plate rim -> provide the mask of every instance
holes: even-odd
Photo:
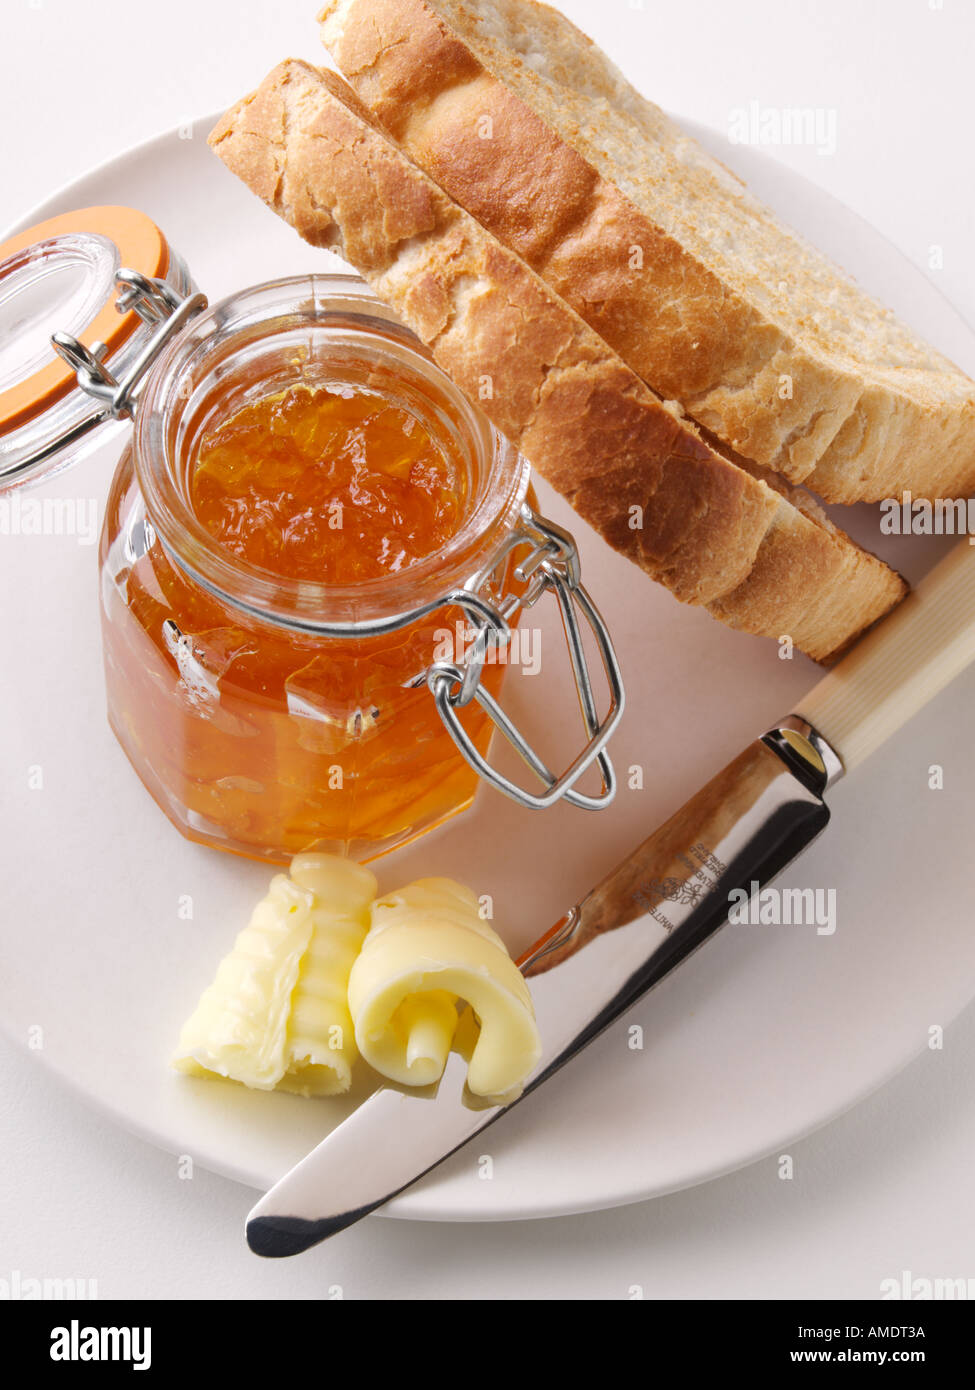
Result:
[[[687,1176],[687,1180],[656,1187],[618,1187],[614,1192],[557,1200],[540,1207],[537,1196],[531,1199],[531,1209],[512,1199],[502,1210],[484,1205],[475,1210],[444,1203],[432,1188],[430,1196],[410,1190],[408,1205],[396,1200],[375,1214],[392,1219],[446,1223],[481,1223],[543,1219],[603,1211],[647,1201],[715,1181],[762,1161],[786,1145],[800,1142],[845,1115],[878,1092],[925,1053],[923,1040],[906,1055],[899,1054],[887,1067],[840,1104],[799,1130],[793,1129],[768,1143],[762,1141],[726,1164]],[[157,131],[68,180],[10,224],[0,235],[0,241],[52,214],[49,209],[72,198],[76,190],[130,162],[143,161],[155,148],[179,138],[179,131],[192,126],[194,143],[203,129],[212,129],[223,109]],[[85,1105],[131,1135],[173,1155],[180,1151],[176,1139],[152,1128],[98,1092],[85,1089],[61,1064],[39,1051],[35,1056],[47,1073]],[[815,190],[816,195],[833,203],[879,238],[919,276],[975,340],[975,328],[943,290],[888,237],[854,209],[812,179],[763,150],[747,147],[747,157]],[[254,1175],[239,1165],[207,1155],[197,1159],[206,1170],[255,1190]],[[674,117],[694,138],[720,139],[720,132],[691,118]],[[0,1032],[18,1052],[29,1050],[0,1013]],[[975,992],[944,1020],[946,1026],[953,1023],[975,996]]]

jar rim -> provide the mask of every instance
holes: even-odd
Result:
[[[314,274],[270,280],[227,297],[192,320],[170,346],[147,381],[137,412],[133,441],[134,467],[148,518],[172,561],[220,602],[275,625],[318,634],[395,630],[484,576],[521,512],[530,484],[530,465],[434,361],[428,349],[359,278],[351,275]],[[479,463],[482,478],[476,499],[460,528],[440,550],[397,573],[343,585],[282,578],[240,559],[223,546],[200,522],[181,483],[181,427],[206,395],[206,381],[227,373],[236,353],[273,337],[315,339],[318,350],[331,332],[334,343],[354,341],[383,354],[441,392]]]

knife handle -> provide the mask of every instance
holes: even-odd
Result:
[[[975,544],[963,540],[919,585],[893,614],[878,625],[800,703],[795,712],[820,734],[839,756],[848,772],[865,760],[975,660]]]

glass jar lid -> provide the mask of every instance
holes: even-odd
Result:
[[[138,358],[155,327],[122,282],[122,295],[115,299],[122,270],[169,286],[179,296],[191,290],[187,270],[155,223],[141,211],[114,205],[75,210],[35,225],[0,244],[0,490],[45,478],[74,462],[102,442],[119,426],[117,416],[79,388],[75,366],[57,354],[51,342],[55,332],[68,333],[119,379]]]

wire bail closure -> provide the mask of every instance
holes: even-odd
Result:
[[[463,757],[482,780],[522,806],[543,810],[562,800],[585,809],[602,810],[616,798],[616,775],[606,749],[622,718],[625,698],[619,664],[607,625],[582,584],[578,552],[572,535],[536,513],[527,503],[522,506],[521,521],[492,562],[492,572],[515,552],[528,547],[513,571],[517,582],[527,586],[521,595],[507,595],[497,604],[480,592],[489,577],[483,574],[416,612],[377,622],[315,628],[324,635],[368,636],[396,630],[440,608],[459,607],[476,632],[462,662],[437,661],[410,684],[428,686],[444,726]],[[548,592],[556,594],[588,741],[563,774],[554,774],[481,681],[490,651],[505,649],[512,640],[511,620],[519,610],[531,608]],[[80,388],[102,405],[102,418],[127,419],[136,413],[138,389],[167,344],[209,304],[203,293],[182,297],[161,280],[122,268],[116,275],[118,313],[133,312],[154,331],[120,381],[105,367],[106,346],[99,342],[88,348],[72,335],[58,332],[52,336],[52,346],[75,372]],[[487,762],[462,726],[458,712],[473,702],[477,703],[544,786],[538,793],[516,784]],[[594,637],[609,689],[611,707],[603,720],[599,719],[580,618]],[[602,791],[589,796],[574,787],[594,763],[601,773]]]
[[[208,300],[201,292],[183,298],[163,281],[122,267],[116,274],[117,298],[115,308],[121,316],[133,311],[153,332],[120,381],[116,379],[104,364],[105,345],[97,342],[89,349],[71,334],[55,332],[50,339],[54,350],[75,371],[78,383],[83,391],[102,405],[103,415],[120,421],[134,415],[136,393],[143,380],[167,344],[194,317],[207,308]]]
[[[437,662],[428,669],[425,680],[434,698],[441,720],[461,754],[484,781],[522,806],[544,810],[562,799],[583,809],[598,810],[610,805],[616,794],[616,775],[606,749],[623,715],[625,699],[620,667],[608,628],[582,584],[578,553],[573,537],[525,504],[522,509],[522,528],[510,537],[505,555],[527,544],[531,549],[515,568],[515,578],[529,587],[521,597],[512,596],[502,610],[485,611],[482,599],[476,620],[476,634],[463,663]],[[506,647],[511,639],[510,619],[518,608],[531,608],[550,590],[557,598],[570,655],[576,688],[588,737],[588,743],[561,775],[554,774],[480,680],[491,646]],[[487,762],[464,729],[457,712],[474,700],[543,784],[545,790],[537,793],[516,784]],[[610,709],[600,722],[580,624],[580,615],[595,638],[610,692]],[[600,770],[603,786],[598,796],[575,791],[575,785],[594,763]],[[469,620],[472,614],[462,602]]]

